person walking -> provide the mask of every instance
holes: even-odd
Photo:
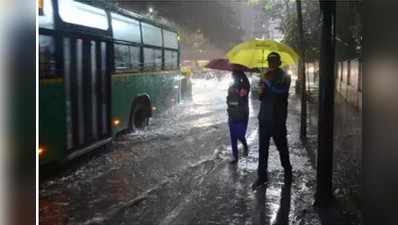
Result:
[[[249,81],[244,72],[235,70],[232,73],[233,81],[232,85],[228,88],[227,103],[228,121],[230,132],[232,152],[232,160],[229,162],[233,164],[238,162],[238,141],[239,139],[244,147],[244,154],[248,155],[248,147],[247,142],[245,137],[248,124],[249,114],[248,97],[250,90],[250,85]]]
[[[267,166],[268,168],[268,153],[270,142],[270,138],[272,137],[279,153],[281,164],[284,170],[285,179],[291,180],[292,176],[292,167],[290,163],[287,138],[287,131],[286,126],[288,102],[288,98],[291,79],[280,67],[281,63],[281,59],[279,54],[275,52],[271,52],[267,58],[269,69],[260,81],[259,94],[259,98],[261,102],[260,110],[258,115],[259,123],[259,161],[257,173],[257,180],[253,183],[252,188],[254,190],[268,181]]]

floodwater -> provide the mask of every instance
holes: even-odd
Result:
[[[255,181],[258,158],[258,139],[257,114],[260,102],[252,97],[250,101],[250,119],[247,135],[249,146],[249,156],[241,155],[238,165],[232,165],[228,163],[231,153],[225,101],[229,80],[205,80],[197,79],[192,81],[192,99],[185,99],[182,103],[151,119],[150,124],[145,130],[125,135],[115,140],[108,151],[96,152],[93,156],[74,164],[55,175],[40,181],[39,197],[40,205],[39,210],[40,224],[46,225],[69,224],[102,224],[139,225],[225,224],[247,225],[258,224],[301,224],[305,208],[311,207],[315,182],[315,174],[305,150],[299,140],[299,117],[300,107],[298,99],[292,92],[290,97],[288,123],[288,136],[293,173],[293,183],[284,183],[283,170],[279,161],[279,155],[272,142],[269,160],[269,181],[266,187],[251,191],[251,184]]]

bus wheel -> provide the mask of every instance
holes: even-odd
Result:
[[[131,113],[130,122],[130,131],[133,132],[137,130],[145,128],[148,125],[149,121],[149,115],[148,110],[149,106],[143,103],[137,103],[134,107]]]

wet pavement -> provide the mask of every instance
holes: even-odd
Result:
[[[340,93],[335,92],[334,136],[333,163],[333,193],[341,209],[341,213],[351,222],[348,224],[359,224],[361,220],[361,184],[362,140],[362,128],[361,119],[362,121],[361,111],[346,101]],[[318,83],[312,85],[311,94],[312,100],[308,105],[309,108],[308,113],[308,143],[307,148],[311,159],[315,164],[317,152],[316,146],[317,142],[318,121]]]
[[[251,184],[255,181],[258,156],[257,114],[260,102],[251,98],[250,107],[250,119],[247,135],[249,146],[249,156],[241,156],[239,163],[234,166],[229,164],[230,150],[225,99],[229,81],[203,80],[193,80],[192,100],[185,100],[180,104],[152,119],[149,126],[145,130],[119,137],[109,150],[97,153],[88,159],[40,182],[39,197],[40,205],[39,210],[40,224],[56,225],[61,224],[138,224],[143,225],[158,224],[162,225],[171,224],[237,224],[241,225],[264,224],[320,224],[318,218],[306,216],[306,211],[312,206],[315,184],[315,172],[312,166],[307,152],[299,141],[299,115],[300,109],[299,98],[294,95],[292,87],[290,99],[288,122],[288,136],[293,173],[293,183],[284,183],[282,168],[279,161],[279,155],[272,141],[269,160],[269,182],[267,186],[256,191],[251,191]]]

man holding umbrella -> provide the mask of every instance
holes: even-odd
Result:
[[[283,70],[279,68],[281,64],[281,58],[279,54],[275,52],[271,52],[267,58],[269,70],[260,81],[259,98],[261,102],[260,111],[258,116],[259,122],[259,154],[258,177],[252,187],[253,190],[262,185],[268,181],[267,173],[268,159],[268,153],[271,136],[272,137],[279,152],[281,164],[284,169],[285,180],[291,181],[292,173],[292,168],[290,163],[287,139],[287,131],[286,126],[287,114],[288,98],[291,79]]]

